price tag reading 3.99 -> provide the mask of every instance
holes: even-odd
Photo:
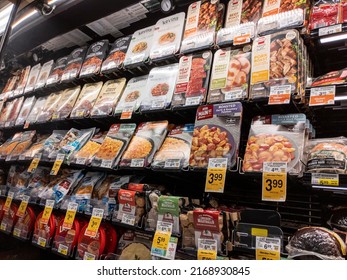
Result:
[[[228,159],[226,158],[211,158],[210,160],[209,158],[209,163],[207,173],[205,187],[205,192],[214,192],[223,193],[224,191],[226,173],[227,167],[227,163]]]
[[[287,162],[263,162],[262,195],[262,201],[272,201],[283,202],[286,200],[287,178]]]

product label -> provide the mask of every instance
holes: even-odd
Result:
[[[339,174],[330,174],[316,173],[312,173],[312,175],[311,184],[314,185],[331,186],[335,187],[339,186]]]
[[[218,50],[215,55],[214,60],[212,71],[211,80],[211,90],[221,89],[226,87],[228,72],[228,68],[230,60],[230,51]]]
[[[21,236],[21,230],[17,228],[14,228],[13,232],[13,236],[20,238]]]
[[[131,214],[126,214],[124,212],[122,218],[121,223],[133,226],[135,225],[135,215]]]
[[[166,257],[169,246],[172,230],[173,225],[174,224],[165,222],[159,221],[158,220],[157,229],[154,236],[152,244],[151,253],[152,255],[160,257]]]
[[[289,85],[282,85],[280,86],[271,86],[270,89],[270,93],[268,103],[269,105],[288,104],[290,103],[291,93],[291,86]]]
[[[7,225],[3,220],[0,225],[0,229],[1,231],[5,231],[6,233]]]
[[[270,36],[265,36],[256,39],[253,45],[254,47],[252,53],[252,64],[251,79],[251,85],[262,82],[265,82],[269,80],[270,58],[270,45],[271,43]]]
[[[51,214],[52,213],[55,201],[53,200],[46,200],[45,208],[44,209],[41,219],[41,223],[46,225],[46,223],[47,225],[50,218]]]
[[[219,232],[219,219],[220,213],[219,211],[209,210],[205,210],[203,211],[193,211],[194,227],[197,230]]]
[[[197,116],[196,118],[198,121],[212,118],[213,116],[213,105],[205,105],[203,106],[199,106],[197,110]]]
[[[97,208],[93,208],[92,215],[88,224],[88,226],[84,234],[87,236],[94,238],[96,237],[96,236],[102,220],[104,212],[104,209]]]
[[[31,196],[23,195],[23,197],[20,205],[17,211],[16,215],[20,217],[23,217],[25,214],[28,204],[30,197]]]
[[[120,118],[121,120],[126,119],[131,119],[133,111],[134,111],[134,106],[132,105],[128,106],[125,106],[122,111]]]
[[[323,36],[342,32],[342,25],[340,24],[336,24],[338,25],[335,25],[319,28],[318,33],[320,37]]]
[[[264,162],[263,165],[262,188],[262,201],[272,201],[283,202],[286,200],[287,184],[287,162]]]
[[[83,258],[83,260],[95,260],[96,258],[96,256],[95,255],[88,252],[85,252]]]
[[[57,175],[65,158],[65,154],[58,154],[55,161],[50,173],[50,175],[55,175],[53,176]]]
[[[264,3],[263,12],[262,17],[264,17],[277,14],[279,13],[280,3],[281,5],[281,0],[265,0]]]
[[[122,221],[124,215],[131,215],[129,216],[124,218],[124,219],[128,220],[128,218],[130,219],[129,224],[135,215],[136,208],[135,199],[136,191],[125,190],[121,189],[118,193],[119,209],[117,216],[118,220]],[[134,222],[135,224],[135,220],[134,218]]]
[[[68,255],[69,247],[62,244],[59,244],[58,249],[58,253],[59,253],[66,256]]]
[[[197,257],[198,255],[198,260],[216,260],[217,258],[217,240],[211,239],[203,239],[199,238],[198,241],[198,252]]]
[[[243,95],[243,90],[241,89],[235,89],[237,90],[232,90],[225,93],[224,101],[225,99],[225,101],[229,101],[234,100],[241,99]]]
[[[28,171],[30,173],[34,173],[38,166],[41,159],[42,155],[41,153],[36,153],[34,157],[29,166]]]
[[[241,26],[238,28],[237,29],[233,35],[234,35],[233,40],[233,45],[240,45],[244,44],[249,43],[254,33],[254,26],[252,25],[248,25],[244,26]]]
[[[166,159],[164,164],[164,168],[171,169],[179,169],[181,164],[180,165],[181,159]]]
[[[76,164],[81,165],[85,165],[87,160],[86,158],[77,158],[76,163]]]
[[[281,244],[281,242],[280,238],[259,237],[257,235],[256,240],[256,260],[280,260]]]
[[[229,1],[228,6],[226,17],[225,26],[226,28],[234,26],[240,24],[241,20],[242,4],[242,0],[231,0],[233,1]]]
[[[196,35],[197,31],[198,22],[200,10],[201,1],[197,1],[190,5],[188,9],[186,22],[184,35],[184,39],[192,36]]]
[[[102,168],[106,168],[111,169],[113,164],[113,160],[102,160],[101,162],[101,166]]]
[[[335,97],[336,87],[334,86],[327,86],[325,87],[319,87],[311,88],[310,93],[309,107],[310,106],[330,105],[332,105],[336,102],[334,101]]]
[[[76,213],[78,208],[78,204],[73,202],[69,202],[68,206],[64,220],[63,225],[63,230],[68,230],[72,228]]]
[[[39,237],[37,243],[38,245],[42,247],[46,247],[47,240],[45,238],[41,237]]]
[[[180,58],[179,65],[179,70],[176,85],[175,93],[177,94],[186,92],[188,88],[188,84],[190,79],[191,68],[192,62],[192,56],[184,56]]]
[[[209,161],[206,178],[205,187],[205,192],[214,192],[223,193],[224,191],[225,181],[227,166],[228,159],[226,158],[210,158]]]

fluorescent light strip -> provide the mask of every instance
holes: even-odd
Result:
[[[37,10],[33,9],[33,10],[26,14],[22,17],[17,20],[17,21],[12,24],[12,28],[14,28],[24,21],[28,19],[37,13]]]
[[[342,34],[329,37],[324,38],[320,38],[320,41],[322,44],[331,42],[336,41],[347,39],[347,33],[343,34]]]
[[[342,101],[347,100],[347,96],[335,96],[334,100],[337,101]]]

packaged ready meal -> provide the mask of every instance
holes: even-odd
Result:
[[[252,122],[249,134],[243,162],[243,172],[261,172],[263,169],[263,162],[286,162],[288,172],[294,174],[299,174],[302,168],[301,164],[301,160],[303,160],[303,151],[305,138],[306,122],[306,116],[303,114],[289,114],[285,115],[275,115],[259,117],[255,117]]]
[[[50,135],[37,135],[37,139],[36,140],[27,150],[23,152],[23,154],[19,156],[19,159],[22,160],[29,160],[33,158],[36,154],[42,152],[43,147],[46,140],[49,136]]]
[[[80,94],[72,111],[71,114],[70,118],[79,118],[88,117],[93,107],[95,102],[97,99],[103,84],[102,82],[96,82],[98,83],[93,83],[85,84],[82,89]]]
[[[50,121],[54,113],[55,114],[56,113],[60,99],[62,95],[62,92],[57,92],[49,95],[44,106],[41,111],[37,117],[36,122],[41,123]]]
[[[64,170],[63,176],[61,178],[53,187],[53,197],[55,201],[55,203],[60,203],[63,199],[69,192],[69,191],[74,189],[74,188],[81,180],[83,176],[82,170]]]
[[[346,83],[347,81],[347,68],[345,68],[341,70],[328,72],[328,73],[318,77],[314,79],[311,86],[314,87],[329,85],[342,84]]]
[[[101,67],[101,72],[104,73],[108,73],[118,69],[122,66],[130,43],[132,36],[127,36],[118,39],[111,45],[110,50],[107,57],[104,61]]]
[[[187,167],[189,162],[190,150],[193,134],[194,124],[187,124],[182,126],[178,125],[173,127],[166,138],[158,151],[155,156],[151,165],[152,168],[178,169]]]
[[[21,136],[20,140],[16,146],[7,157],[6,160],[17,160],[19,157],[21,155],[28,149],[35,139],[36,135],[36,131],[24,131]]]
[[[209,81],[212,62],[212,51],[205,51],[207,52],[198,53],[181,57],[179,63],[178,72],[175,89],[172,101],[172,107],[186,106],[190,106],[199,105],[205,101],[207,93]]]
[[[121,79],[113,80],[106,81],[102,88],[95,103],[90,115],[93,116],[91,117],[108,116],[113,115],[114,110],[123,91],[126,83],[126,79],[124,78],[119,78]]]
[[[13,95],[13,92],[17,85],[20,77],[20,75],[13,75],[8,79],[6,84],[2,91],[2,92],[1,96],[8,97],[11,95]]]
[[[40,73],[37,80],[35,87],[35,89],[37,89],[41,88],[45,86],[48,78],[51,72],[52,67],[54,62],[53,61],[52,59],[44,64],[43,65],[40,71]]]
[[[104,59],[106,55],[108,48],[108,40],[101,40],[101,41],[94,43],[90,45],[85,58],[80,72],[79,77],[82,78],[97,74],[100,72],[101,66]]]
[[[10,138],[8,139],[0,146],[0,159],[5,159],[7,155],[9,155],[17,145],[20,141],[22,134],[23,133],[19,132],[15,134]]]
[[[24,90],[24,93],[27,93],[33,91],[35,87],[37,81],[41,68],[41,64],[37,64],[31,68],[27,83]]]
[[[0,126],[3,127],[4,127],[10,114],[14,104],[12,99],[12,101],[8,101],[3,105],[3,109],[1,110],[0,121]]]
[[[22,69],[17,86],[15,90],[14,91],[14,96],[18,96],[22,94],[25,88],[28,81],[29,76],[31,68],[31,66],[28,66],[23,69]]]
[[[133,135],[136,128],[136,124],[128,124],[115,124],[111,126],[107,134],[100,147],[96,153],[93,159],[92,166],[99,166],[105,168],[112,168],[117,165],[119,161],[121,156],[128,145]]]
[[[297,93],[298,89],[299,71],[299,65],[302,61],[298,58],[301,51],[299,48],[301,39],[297,30],[287,30],[256,38],[253,43],[252,52],[251,72],[250,91],[250,98],[267,97],[271,91],[271,88],[281,86],[282,89],[293,94]]]
[[[13,105],[5,123],[5,127],[11,127],[15,125],[15,122],[19,114],[24,101],[24,97],[22,96],[11,101]]]
[[[66,82],[74,79],[78,77],[83,62],[87,51],[87,47],[81,47],[83,48],[78,48],[72,51],[72,52],[68,57],[64,71],[61,78],[61,82]]]
[[[141,104],[141,111],[148,111],[168,108],[171,104],[173,93],[175,89],[176,82],[176,78],[178,73],[178,64],[174,64],[166,66],[160,67],[156,67],[151,70],[149,74],[146,86],[146,92]]]
[[[59,83],[63,74],[64,70],[66,66],[68,57],[66,56],[67,57],[62,57],[56,60],[53,66],[50,74],[47,80],[46,84],[47,86],[50,85]]]
[[[204,105],[199,107],[197,111],[191,149],[189,164],[193,169],[198,168],[207,168],[210,159],[227,158],[227,164],[228,168],[234,167],[237,159],[240,139],[242,116],[243,109],[241,103],[236,102],[234,103],[230,103],[211,105]]]
[[[205,48],[213,45],[217,23],[218,17],[218,10],[219,0],[208,0],[206,1],[198,1],[193,3],[189,6],[187,14],[187,18],[185,27],[184,34],[181,46],[181,52],[185,53],[187,52],[191,52],[195,50]]]
[[[125,67],[129,67],[134,66],[134,65],[143,63],[148,59],[152,45],[153,39],[154,30],[154,26],[151,26],[146,28],[136,31],[133,35],[125,57],[124,64]]]
[[[45,97],[39,97],[36,101],[26,121],[28,123],[35,123],[37,118],[37,116],[39,116],[45,105],[48,98],[48,96],[43,96]]]
[[[185,18],[185,14],[186,13],[182,12],[177,14],[160,19],[156,24],[154,28],[153,44],[150,51],[150,59],[154,60],[167,57],[175,54],[179,52],[181,42],[184,25]]]
[[[17,126],[24,125],[24,124],[28,117],[36,101],[36,97],[34,96],[26,98],[23,104],[20,112],[16,120],[15,125]]]
[[[123,155],[120,164],[121,167],[129,167],[142,168],[148,166],[152,161],[153,157],[155,153],[160,147],[166,135],[168,126],[168,121],[159,121],[155,122],[149,122],[141,123],[138,127],[135,134],[130,143],[127,149]]]
[[[215,103],[239,100],[247,98],[248,96],[249,81],[251,68],[251,53],[240,50],[232,50],[229,48],[225,49],[219,49],[215,54],[210,83],[210,86],[208,98],[208,103]]]
[[[262,14],[263,6],[263,1],[261,0],[243,0],[242,6],[241,19],[241,23],[243,23],[252,22],[257,23],[260,18]]]
[[[58,150],[59,150],[59,145],[62,141],[67,132],[68,131],[62,130],[54,130],[50,136],[45,140],[42,150],[42,159],[50,159],[55,160],[56,155]]]
[[[58,102],[56,111],[52,116],[52,120],[55,120],[64,119],[68,118],[70,114],[73,109],[77,99],[80,93],[81,87],[79,86],[75,86],[77,87],[67,89],[62,92],[61,95],[59,102]]]
[[[146,76],[142,76],[130,79],[127,84],[121,97],[116,107],[115,112],[116,115],[121,114],[123,110],[127,108],[131,108],[134,112],[138,110],[146,93],[146,86],[148,78],[148,75],[144,75]]]

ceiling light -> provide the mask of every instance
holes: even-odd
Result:
[[[331,42],[336,41],[347,39],[347,33],[343,34],[342,34],[329,37],[320,38],[320,43],[322,43],[322,44]]]
[[[28,19],[37,13],[37,10],[34,9],[32,10],[28,13],[23,16],[17,20],[12,24],[12,28],[14,28],[24,21]]]

